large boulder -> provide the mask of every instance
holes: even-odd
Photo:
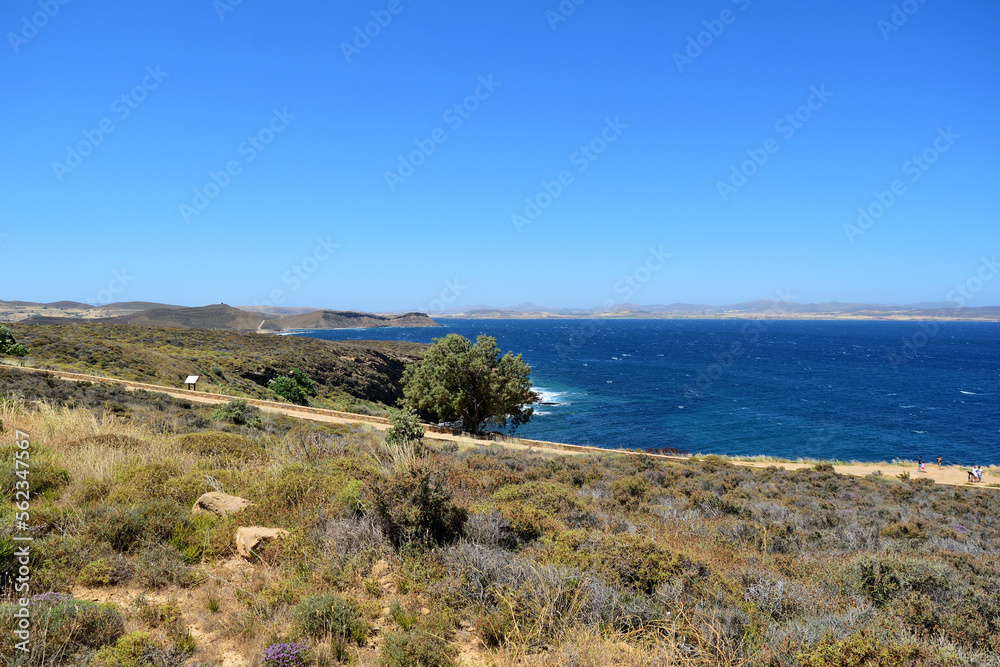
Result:
[[[253,505],[250,501],[240,497],[218,492],[208,492],[199,497],[194,504],[191,510],[193,514],[210,513],[222,517],[238,512],[248,506]]]
[[[287,530],[282,529],[259,527],[239,527],[236,532],[235,539],[238,554],[248,559],[252,557],[255,549],[275,539],[282,539],[290,535]]]

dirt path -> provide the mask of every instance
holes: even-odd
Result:
[[[607,453],[646,456],[684,462],[687,457],[675,457],[629,450],[611,449],[523,439],[503,438],[498,440],[473,436],[431,425],[424,424],[427,439],[456,443],[463,447],[473,447],[497,443],[509,448],[553,455]],[[924,473],[918,471],[916,465],[907,466],[884,463],[855,463],[834,466],[836,473],[859,476],[863,476],[880,471],[884,476],[893,477],[908,472],[912,478],[925,477],[941,484],[974,488],[988,488],[989,477],[984,477],[984,483],[968,483],[967,468],[959,466],[946,466],[940,469],[934,464],[928,464]],[[389,429],[389,421],[384,418],[310,407],[295,406],[285,403],[246,398],[246,402],[268,412],[285,415],[293,418],[321,423],[366,424],[380,430]],[[5,367],[30,372],[46,372],[65,380],[120,384],[132,390],[146,390],[205,404],[226,404],[237,397],[83,374],[4,365]],[[811,463],[779,462],[748,462],[731,460],[732,464],[758,468],[773,466],[789,470],[813,467]]]

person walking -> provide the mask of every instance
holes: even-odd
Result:
[[[942,456],[939,455],[937,458],[937,463],[940,470],[942,467]]]

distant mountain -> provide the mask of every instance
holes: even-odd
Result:
[[[291,307],[269,306],[236,306],[241,310],[271,315],[299,315],[314,312],[321,309],[310,307]]]
[[[294,329],[321,329],[441,326],[423,313],[408,313],[397,315],[382,315],[349,311],[318,310],[310,309],[306,312],[297,314],[251,312],[224,304],[217,304],[203,307],[188,307],[170,306],[154,308],[114,316],[70,317],[66,314],[58,315],[43,311],[23,319],[24,323],[43,324],[62,324],[73,321],[95,322],[105,324],[126,324],[155,327],[189,328],[271,332]]]
[[[268,330],[272,328],[266,326],[267,318],[223,304],[217,304],[204,307],[156,308],[118,317],[101,318],[99,322],[109,324],[127,324],[147,326],[251,331],[261,329]],[[31,318],[25,322],[32,322]]]
[[[834,302],[802,304],[775,300],[759,300],[725,306],[676,303],[668,305],[653,305],[641,306],[629,303],[617,304],[607,308],[544,308],[531,304],[506,308],[482,306],[452,308],[435,315],[442,318],[455,317],[479,319],[596,318],[695,318],[719,319],[728,318],[752,319],[761,318],[784,319],[891,319],[896,320],[921,319],[1000,320],[1000,307],[959,308],[953,303],[930,303],[905,306]]]
[[[408,327],[432,327],[440,325],[425,314],[413,312],[397,315],[380,315],[350,311],[321,310],[299,315],[286,316],[276,321],[275,325],[285,330],[292,329],[332,329],[355,328]]]
[[[185,308],[183,306],[159,303],[155,302],[135,301],[128,302],[116,302],[96,307],[101,310],[133,310],[138,311],[154,309],[174,309]]]

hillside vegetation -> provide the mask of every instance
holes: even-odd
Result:
[[[39,366],[182,388],[186,375],[201,375],[199,389],[229,395],[279,400],[267,387],[270,381],[299,369],[317,384],[317,396],[310,401],[316,406],[382,413],[386,404],[392,405],[401,397],[400,382],[405,365],[418,359],[425,345],[396,342],[333,342],[294,336],[272,336],[248,333],[97,324],[30,325],[21,323],[9,326],[17,340],[31,348],[29,363]]]
[[[0,420],[31,435],[33,654],[14,664],[119,665],[377,665],[804,665],[996,665],[1000,644],[1000,518],[994,490],[939,487],[928,480],[841,477],[824,466],[794,472],[736,467],[712,456],[680,463],[622,454],[546,456],[494,446],[444,447],[431,443],[386,444],[381,434],[359,427],[308,425],[262,413],[255,429],[213,419],[210,410],[157,394],[68,382],[0,368]],[[0,531],[0,584],[8,601],[0,605],[0,656],[14,656],[11,631],[16,622],[11,594],[13,505],[7,502]],[[254,504],[226,517],[190,512],[199,495],[222,490]],[[234,535],[241,525],[288,530],[243,558],[236,553]],[[13,437],[2,439],[5,498],[13,496]]]

